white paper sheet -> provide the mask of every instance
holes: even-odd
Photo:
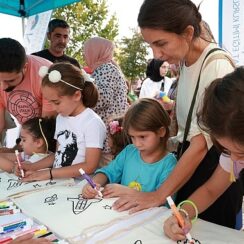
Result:
[[[42,181],[28,182],[21,182],[17,176],[3,172],[4,173],[0,173],[0,200],[5,200],[13,196],[18,195],[26,194],[28,192],[33,191],[37,191],[44,188],[49,188],[58,185],[72,185],[74,184],[74,180],[72,178],[68,179],[55,179],[51,181],[49,180]]]
[[[89,235],[99,230],[109,227],[121,219],[126,218],[129,216],[127,212],[117,212],[112,209],[112,205],[115,199],[83,199],[81,193],[81,187],[79,186],[66,187],[62,186],[58,186],[52,188],[37,192],[32,193],[25,196],[19,197],[13,200],[27,215],[32,216],[43,224],[49,227],[54,232],[63,238],[72,237],[79,235]]]

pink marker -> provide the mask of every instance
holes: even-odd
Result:
[[[20,160],[21,162],[19,152],[18,150],[15,150],[16,160],[17,158],[17,163],[21,173],[21,176],[24,177],[24,171],[21,166],[21,164]]]

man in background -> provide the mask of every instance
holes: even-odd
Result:
[[[33,55],[41,57],[46,59],[54,63],[59,62],[68,62],[80,68],[80,66],[77,60],[69,56],[64,54],[64,52],[67,46],[69,40],[70,28],[68,24],[64,20],[58,19],[54,19],[49,22],[48,27],[47,37],[50,42],[50,47],[41,51],[31,54]]]

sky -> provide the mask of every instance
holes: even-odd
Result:
[[[123,37],[124,36],[130,36],[132,33],[132,28],[137,28],[137,16],[139,12],[140,7],[143,2],[143,0],[107,0],[109,8],[111,13],[116,13],[117,19],[118,17],[119,27],[119,38]]]
[[[116,13],[119,23],[119,38],[125,36],[129,37],[132,33],[131,28],[137,28],[137,16],[141,5],[144,0],[107,0],[108,6],[111,14]],[[22,24],[20,18],[2,14],[0,14],[0,20],[1,26],[0,33],[0,37],[10,37],[18,40],[22,43]],[[204,20],[208,22],[217,40],[218,30],[218,0],[204,0],[200,8],[200,12],[201,12]],[[199,4],[202,0],[193,0],[194,3]]]
[[[140,7],[143,2],[143,0],[107,0],[111,13],[115,12],[119,21],[119,36],[120,38],[124,36],[130,36],[132,33],[131,28],[137,28],[137,16],[139,12]],[[204,20],[208,22],[213,32],[214,36],[218,39],[218,0],[192,0],[197,6],[201,1],[202,3],[200,9],[200,11]]]

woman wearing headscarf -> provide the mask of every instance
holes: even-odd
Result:
[[[99,92],[99,99],[97,104],[94,110],[102,119],[108,128],[108,123],[111,117],[117,116],[122,114],[123,115],[128,107],[127,98],[127,87],[126,82],[122,73],[120,69],[114,60],[113,61],[114,47],[115,47],[112,41],[106,39],[101,37],[95,37],[88,40],[84,43],[84,56],[86,64],[91,68],[92,72],[92,76],[95,80],[94,82],[96,85]],[[103,155],[100,166],[106,165],[112,158],[108,144],[108,134],[104,146]]]
[[[167,95],[169,91],[172,84],[172,80],[168,77],[166,75],[169,69],[169,63],[166,61],[154,59],[153,59],[148,63],[146,73],[147,77],[144,81],[141,88],[139,97],[142,98],[146,97],[151,98],[155,96],[158,91],[164,91]]]

